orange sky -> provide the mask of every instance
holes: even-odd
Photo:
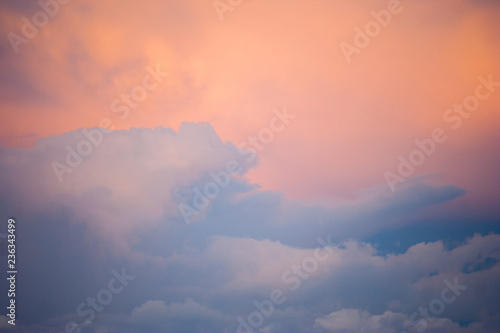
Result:
[[[443,120],[443,113],[455,103],[461,103],[478,85],[478,76],[500,78],[499,7],[495,2],[464,0],[430,1],[401,1],[402,10],[348,64],[339,46],[341,42],[353,43],[355,26],[363,27],[373,19],[369,12],[386,9],[389,1],[279,1],[247,0],[226,13],[222,22],[210,1],[150,1],[144,4],[118,1],[90,2],[73,0],[59,8],[59,12],[32,38],[15,53],[7,38],[2,39],[1,110],[4,120],[0,125],[2,144],[8,146],[30,146],[37,138],[60,134],[77,128],[97,126],[102,118],[110,118],[117,129],[164,126],[177,129],[183,121],[209,122],[223,140],[239,143],[268,125],[275,109],[286,109],[297,116],[260,154],[261,165],[250,172],[250,178],[266,189],[280,189],[289,197],[355,197],[364,189],[384,185],[383,172],[396,170],[398,154],[407,155],[414,149],[413,140],[428,138],[433,128],[442,126],[449,134],[449,140],[417,170],[415,175],[443,174],[444,180],[465,188],[472,193],[481,191],[480,199],[493,201],[498,191],[488,179],[498,164],[497,152],[500,91],[493,93],[459,129],[454,131]],[[170,74],[124,120],[110,110],[112,102],[142,82],[148,66],[159,66]],[[10,32],[21,33],[23,16],[30,17],[40,9],[37,5],[12,4],[0,11],[0,26],[4,37]]]

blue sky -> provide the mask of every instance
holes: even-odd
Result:
[[[0,258],[7,273],[8,219],[16,220],[16,326],[7,315],[9,281],[0,279],[0,332],[193,333],[497,333],[500,326],[500,210],[498,202],[500,76],[499,7],[494,1],[448,0],[305,1],[301,0],[157,0],[146,3],[113,0],[102,2],[47,0],[29,3],[0,1],[0,189]]]

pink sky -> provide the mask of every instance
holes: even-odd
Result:
[[[18,294],[19,333],[68,331],[73,319],[85,330],[100,332],[242,332],[242,321],[262,316],[262,322],[245,331],[300,333],[307,332],[412,332],[417,311],[432,332],[495,333],[500,321],[500,223],[500,153],[500,0],[487,0],[128,0],[62,0],[0,1],[0,110],[3,120],[0,124],[0,205],[4,220],[16,219],[23,281]],[[109,287],[117,278],[115,270],[138,276],[122,294]],[[14,242],[5,224],[0,237],[5,257]],[[286,292],[286,303],[272,301],[273,290]],[[419,165],[406,175],[400,159]],[[443,282],[458,301],[443,299]],[[422,306],[430,308],[436,320],[424,316]],[[258,150],[259,159],[248,159],[251,149]],[[11,326],[0,312],[0,327]],[[106,121],[113,130],[100,132]],[[11,282],[4,280],[0,287],[11,288]],[[110,308],[96,309],[95,301]],[[223,14],[213,5],[226,6]]]
[[[2,144],[9,146],[30,146],[36,138],[60,134],[77,128],[97,126],[102,118],[110,118],[117,129],[164,126],[177,129],[183,121],[209,122],[223,140],[239,143],[268,125],[275,109],[286,109],[297,116],[260,154],[261,165],[250,172],[249,177],[265,189],[283,190],[287,197],[357,197],[361,190],[385,185],[383,173],[396,170],[398,154],[406,156],[415,148],[413,140],[429,138],[433,128],[442,127],[450,138],[418,169],[414,175],[443,174],[443,180],[464,188],[478,199],[492,205],[499,192],[487,178],[496,172],[500,91],[493,93],[456,131],[443,121],[443,113],[455,103],[461,103],[479,84],[478,77],[491,75],[500,82],[499,6],[492,3],[468,0],[430,1],[401,1],[402,9],[380,33],[348,64],[339,46],[341,42],[353,43],[355,25],[363,28],[372,18],[369,13],[387,8],[389,1],[245,1],[224,15],[222,22],[210,1],[152,1],[139,7],[132,1],[85,2],[74,0],[60,8],[60,12],[15,54],[7,40],[3,43],[2,115],[9,120],[0,125]],[[123,121],[111,109],[111,102],[142,82],[147,66],[158,66],[170,73]],[[23,14],[14,9],[0,13],[1,30],[21,33]],[[36,13],[39,7],[33,5],[30,12]]]

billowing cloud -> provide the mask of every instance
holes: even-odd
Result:
[[[495,2],[466,0],[420,1],[236,1],[160,0],[143,3],[113,0],[102,2],[46,0],[30,3],[0,2],[0,112],[5,120],[0,125],[0,211],[4,219],[16,218],[16,253],[19,264],[17,332],[60,332],[75,325],[84,333],[217,332],[321,333],[336,332],[413,333],[425,325],[426,332],[495,333],[500,324],[498,190],[500,77],[498,31],[499,6]],[[384,177],[387,171],[405,178],[392,192]],[[0,224],[0,246],[7,245],[6,224]],[[4,316],[0,316],[0,328],[10,327]],[[0,290],[8,288],[6,279],[0,282]],[[355,52],[346,55],[346,44]]]
[[[498,120],[499,93],[495,92],[465,121],[459,131],[450,130],[443,118],[445,112],[474,92],[479,76],[492,75],[495,82],[499,81],[497,30],[498,6],[488,1],[401,2],[402,9],[348,64],[339,46],[343,42],[354,44],[357,26],[362,30],[374,19],[372,13],[386,10],[389,1],[336,3],[322,1],[270,2],[255,1],[237,6],[221,22],[212,2],[184,1],[154,1],[143,7],[133,2],[89,3],[73,0],[59,8],[59,12],[16,54],[7,38],[2,39],[2,109],[11,121],[2,127],[2,142],[9,145],[32,144],[36,138],[59,134],[82,127],[95,127],[101,118],[111,118],[117,128],[165,126],[177,129],[183,121],[210,122],[225,141],[241,142],[267,124],[272,108],[284,105],[300,117],[267,150],[260,169],[251,170],[250,177],[267,189],[279,189],[291,197],[356,197],[361,189],[383,185],[383,172],[396,169],[398,155],[407,155],[415,148],[414,140],[427,138],[434,127],[445,127],[450,138],[416,171],[416,175],[443,173],[448,181],[462,187],[482,189],[469,194],[475,197],[456,206],[464,213],[479,202],[494,210],[496,206],[486,194],[496,193],[482,171],[491,174],[499,167],[498,159],[490,154],[477,154],[478,149],[494,149],[489,143],[499,141],[494,125]],[[159,65],[170,75],[122,120],[112,110],[112,103],[141,83],[147,72],[146,67]],[[2,35],[21,32],[23,15],[29,19],[41,9],[38,5],[3,5],[0,10]]]
[[[83,222],[91,231],[113,242],[130,241],[131,234],[140,229],[145,232],[154,226],[163,230],[172,237],[179,232],[185,234],[189,231],[197,242],[210,235],[246,236],[271,239],[302,246],[316,246],[316,235],[327,232],[337,241],[350,237],[366,237],[388,226],[401,226],[409,223],[407,216],[449,201],[463,195],[465,191],[452,185],[432,185],[423,180],[417,180],[395,196],[383,188],[368,192],[357,201],[324,201],[308,204],[284,198],[279,192],[259,191],[244,176],[259,161],[251,151],[238,149],[234,144],[222,141],[209,124],[184,123],[177,132],[163,128],[110,131],[95,128],[72,131],[60,136],[41,139],[34,147],[27,149],[4,148],[2,156],[2,186],[11,190],[3,199],[15,205],[22,199],[30,204],[28,212],[33,214],[64,209],[70,212],[69,219],[73,223]],[[190,229],[183,228],[186,223],[200,221],[206,221]],[[288,233],[284,230],[294,230],[298,233]]]
[[[345,308],[367,308],[370,301],[380,311],[410,311],[422,297],[415,290],[428,290],[431,295],[441,279],[465,272],[489,284],[499,258],[496,251],[497,236],[476,237],[450,251],[440,242],[414,245],[401,254],[379,255],[376,247],[359,241],[388,227],[401,227],[419,222],[406,217],[413,214],[432,214],[433,207],[443,205],[465,193],[454,185],[430,185],[424,180],[415,180],[396,196],[385,190],[370,190],[358,201],[320,201],[307,203],[288,199],[276,192],[260,190],[244,176],[258,161],[253,155],[229,142],[222,142],[209,124],[185,123],[176,131],[167,128],[121,130],[102,134],[102,141],[77,165],[66,165],[67,146],[78,152],[81,141],[90,139],[81,130],[39,140],[33,148],[4,148],[1,161],[3,188],[9,188],[8,195],[2,195],[2,212],[12,209],[22,212],[15,217],[21,222],[19,245],[31,291],[29,308],[44,307],[44,290],[52,290],[54,298],[61,299],[50,311],[36,311],[26,319],[26,325],[46,321],[54,329],[70,320],[78,323],[77,306],[107,286],[112,269],[118,270],[126,264],[126,270],[148,284],[132,282],[130,287],[117,296],[104,315],[99,317],[90,325],[117,325],[127,318],[140,332],[138,316],[151,306],[160,313],[195,308],[206,314],[220,313],[212,324],[219,328],[252,310],[254,299],[265,299],[274,288],[286,291],[287,304],[276,309],[276,319],[288,318],[298,304],[315,304],[325,314]],[[212,176],[226,170],[228,161],[234,161],[242,170],[228,179],[222,177],[219,184]],[[199,210],[198,219],[189,224],[183,219],[180,204]],[[72,168],[60,183],[52,166],[55,161]],[[196,208],[195,193],[202,193],[210,204]],[[204,192],[207,183],[218,184],[217,195],[209,196]],[[303,313],[308,319],[300,325],[312,325],[311,314]],[[47,257],[53,257],[53,264],[42,265]],[[98,138],[96,128],[84,130]],[[22,211],[19,207],[21,202],[30,203]],[[67,277],[54,285],[58,275]],[[366,293],[372,293],[375,300],[366,299]],[[309,273],[299,273],[298,269],[307,269]],[[271,320],[270,327],[279,323]],[[478,301],[471,297],[471,305]]]

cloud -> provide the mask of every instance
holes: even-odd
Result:
[[[500,235],[483,236],[477,235],[453,249],[446,249],[441,242],[415,244],[403,254],[380,255],[372,245],[349,241],[330,247],[331,254],[304,278],[297,278],[305,272],[306,258],[314,258],[314,250],[294,248],[265,240],[215,238],[205,251],[175,256],[166,261],[169,271],[188,272],[183,281],[178,281],[191,296],[209,300],[224,305],[227,312],[244,318],[256,309],[251,304],[268,299],[271,291],[276,288],[283,290],[286,300],[284,304],[276,305],[275,313],[261,326],[274,326],[277,332],[288,331],[280,325],[289,320],[297,320],[302,328],[312,325],[310,309],[319,312],[336,313],[328,319],[315,321],[336,332],[344,332],[340,328],[364,332],[384,332],[390,328],[403,330],[408,328],[407,318],[422,306],[428,306],[433,299],[441,297],[446,280],[468,287],[452,304],[446,305],[446,311],[435,322],[429,323],[429,332],[443,332],[464,322],[486,325],[495,319],[484,314],[488,311],[499,312],[497,299],[499,295],[495,284],[500,275],[500,267],[497,263],[476,272],[467,272],[462,269],[468,265],[475,265],[490,258],[498,258]],[[302,273],[291,273],[294,265],[302,268]],[[367,312],[382,314],[372,318]],[[282,277],[289,270],[288,279]]]
[[[345,332],[343,333],[352,332],[382,332],[389,328],[395,328],[399,331],[403,327],[403,323],[408,319],[403,315],[393,313],[389,311],[381,315],[376,315],[372,316],[369,312],[352,309],[345,309],[330,313],[328,316],[316,319],[316,323],[332,332]],[[388,327],[382,327],[382,322],[385,324],[389,324]],[[391,326],[396,322],[399,327]]]
[[[25,304],[25,327],[43,323],[54,329],[70,320],[81,320],[75,312],[77,305],[108,285],[110,270],[126,266],[127,272],[148,283],[135,284],[119,295],[120,302],[113,302],[92,325],[101,330],[119,327],[124,320],[135,325],[131,330],[140,332],[147,312],[162,318],[165,313],[176,313],[170,321],[157,323],[154,329],[199,330],[199,325],[208,321],[209,330],[218,332],[234,324],[233,319],[253,311],[253,301],[268,298],[271,289],[280,288],[287,292],[287,301],[266,324],[267,329],[294,331],[314,326],[314,318],[344,309],[362,309],[366,311],[409,313],[438,291],[443,279],[458,275],[471,286],[478,280],[487,289],[478,296],[464,295],[466,302],[456,309],[450,308],[450,321],[461,317],[474,322],[482,316],[471,309],[483,303],[497,310],[496,293],[489,292],[498,276],[498,235],[476,236],[450,250],[441,242],[415,244],[400,254],[380,254],[374,245],[362,242],[363,238],[385,229],[417,223],[432,216],[432,208],[445,204],[464,194],[464,190],[452,185],[429,184],[424,178],[411,181],[395,196],[385,189],[369,189],[357,200],[330,200],[304,201],[289,199],[278,192],[261,190],[244,177],[257,162],[247,160],[248,155],[240,153],[234,144],[222,141],[209,124],[184,123],[177,131],[160,127],[113,131],[104,135],[101,143],[60,183],[51,167],[53,160],[64,162],[67,146],[74,147],[85,137],[80,130],[39,140],[33,148],[4,148],[0,158],[1,186],[10,190],[1,194],[0,208],[5,215],[17,210],[16,219],[20,221],[18,245],[23,256],[27,299],[20,295],[20,303]],[[210,179],[209,172],[224,169],[228,160],[237,160],[243,171],[213,199],[200,220],[187,226],[177,208],[180,201],[190,203],[193,188],[202,188]],[[329,243],[330,256],[305,278],[301,278],[299,289],[291,290],[294,272],[284,280],[282,275],[315,256],[319,236]],[[48,289],[57,302],[47,308],[45,294]],[[193,323],[180,319],[188,312],[199,316]],[[178,195],[179,188],[187,189],[188,196]],[[314,306],[315,316],[303,306]],[[425,217],[411,218],[421,213]]]
[[[228,161],[235,161],[241,168],[240,176],[233,178],[228,187],[218,189],[219,193],[201,213],[199,217],[205,222],[190,231],[196,240],[217,234],[241,237],[266,238],[292,245],[315,246],[316,235],[328,233],[338,241],[351,237],[364,237],[391,225],[409,223],[407,216],[454,199],[464,194],[463,190],[451,185],[433,185],[418,180],[395,196],[384,188],[369,192],[357,201],[320,201],[310,204],[284,198],[279,192],[261,191],[244,178],[250,168],[256,166],[258,160],[241,153],[234,144],[222,141],[209,124],[184,123],[177,132],[167,128],[119,130],[100,135],[91,151],[78,166],[68,165],[68,159],[74,159],[68,151],[77,151],[83,141],[88,142],[88,132],[97,139],[99,130],[95,128],[74,131],[58,136],[40,139],[33,148],[3,148],[0,167],[3,174],[0,185],[10,189],[8,196],[4,195],[3,200],[15,205],[21,202],[30,202],[29,214],[65,209],[72,223],[82,222],[94,233],[106,238],[113,243],[121,243],[122,250],[126,250],[129,237],[139,228],[146,233],[154,226],[167,233],[186,232],[179,204],[185,204],[195,209],[196,190],[203,192],[206,184],[213,181],[209,175],[226,169]],[[55,161],[71,170],[62,174],[60,183],[53,167]]]
[[[211,1],[185,0],[150,1],[147,6],[131,1],[90,2],[71,0],[16,54],[7,38],[0,39],[0,110],[6,121],[0,124],[0,214],[18,219],[18,251],[20,266],[19,333],[61,331],[68,320],[82,321],[75,308],[108,285],[111,270],[123,267],[138,278],[87,329],[105,333],[182,332],[233,332],[238,318],[255,311],[254,301],[266,300],[275,287],[286,291],[286,300],[262,326],[262,332],[291,333],[341,331],[391,332],[406,329],[408,316],[440,295],[444,280],[458,278],[468,289],[427,328],[428,332],[497,332],[499,325],[499,235],[487,233],[498,228],[498,116],[499,94],[498,90],[454,133],[443,120],[443,112],[472,93],[480,75],[499,80],[498,5],[491,1],[455,0],[402,2],[404,10],[347,64],[338,44],[353,41],[356,26],[363,27],[388,1],[244,1],[220,21]],[[450,138],[393,194],[384,183],[383,173],[396,167],[398,157],[415,149],[414,139],[426,139],[433,128],[442,126]],[[284,106],[299,117],[252,161],[236,146],[269,124],[274,108]],[[170,73],[124,120],[112,111],[112,102],[142,82],[147,66],[158,66]],[[197,192],[214,180],[210,173],[225,169],[230,160],[236,160],[242,171],[186,224],[178,205],[192,205]],[[102,143],[91,145],[93,151],[59,181],[52,167],[54,161],[67,165],[68,148],[76,150],[91,132],[95,140],[100,119],[109,118],[116,130],[102,135]],[[0,33],[5,37],[10,32],[22,33],[23,17],[31,19],[41,3],[0,2]],[[328,257],[302,279],[292,272],[316,257],[317,237],[329,238]],[[408,229],[419,233],[394,252],[367,240],[381,234],[396,244]],[[6,280],[0,282],[0,290],[8,288]]]
[[[171,303],[167,305],[162,301],[148,301],[141,305],[133,309],[127,321],[133,327],[138,327],[141,329],[148,328],[154,331],[162,331],[175,329],[190,332],[196,332],[200,329],[209,330],[213,330],[217,327],[222,328],[229,323],[229,318],[218,311],[206,307],[196,302],[189,298],[180,303]]]
[[[457,1],[404,3],[404,12],[395,17],[351,65],[347,65],[339,47],[341,41],[353,42],[355,25],[362,27],[371,19],[370,12],[384,9],[388,2],[368,3],[361,2],[337,3],[300,1],[283,6],[280,2],[239,6],[221,23],[212,4],[195,1],[154,1],[146,7],[127,1],[114,1],[106,5],[72,0],[24,47],[25,51],[15,55],[6,37],[2,42],[2,107],[12,120],[2,128],[2,142],[12,145],[80,128],[96,126],[99,119],[116,116],[110,110],[111,102],[140,82],[147,66],[164,65],[172,75],[123,121],[115,118],[117,128],[166,126],[177,129],[183,121],[210,122],[224,140],[239,142],[260,129],[268,120],[273,107],[285,104],[302,119],[280,137],[279,141],[269,147],[261,168],[251,171],[250,177],[267,189],[279,189],[291,197],[356,197],[360,190],[382,184],[384,172],[394,168],[398,155],[413,150],[413,140],[429,136],[430,129],[443,125],[442,113],[469,94],[479,75],[498,73],[497,6],[491,2]],[[468,209],[487,200],[490,213],[497,207],[490,197],[495,189],[479,169],[486,170],[493,178],[499,162],[488,154],[477,155],[476,147],[495,148],[488,143],[498,141],[494,125],[498,121],[497,94],[467,121],[467,128],[450,138],[446,147],[416,171],[420,176],[440,172],[446,174],[446,181],[461,187],[487,189],[489,196],[472,191],[475,201]],[[1,29],[4,36],[10,31],[20,32],[23,16],[30,17],[39,9],[39,5],[14,5],[6,3],[1,5]],[[387,59],[391,59],[391,70],[387,70]]]
[[[75,220],[84,220],[97,232],[101,232],[110,237],[118,233],[126,234],[139,225],[143,227],[166,217],[178,216],[179,212],[177,205],[172,199],[172,192],[176,187],[189,185],[212,170],[216,171],[225,168],[226,161],[235,160],[245,171],[252,166],[237,150],[234,145],[222,143],[209,124],[196,124],[184,123],[178,132],[160,127],[153,129],[134,129],[101,135],[101,144],[93,147],[89,156],[84,158],[83,162],[62,175],[63,182],[59,182],[52,165],[55,161],[67,167],[68,146],[76,152],[79,143],[87,140],[80,129],[60,136],[40,140],[32,149],[15,149],[3,148],[2,161],[3,185],[11,189],[10,197],[22,196],[24,200],[30,202],[30,210],[35,211],[58,207],[65,207],[71,210]],[[99,129],[94,128],[84,130],[90,133],[99,133]]]
[[[400,332],[412,332],[422,328],[422,326],[413,328],[409,323],[409,316],[399,313],[395,313],[388,311],[380,315],[373,315],[366,311],[362,311],[358,309],[344,309],[339,311],[333,312],[327,316],[316,319],[315,323],[330,332],[341,333],[377,333]],[[445,318],[438,318],[425,326],[426,332],[459,332],[466,331],[457,324]]]
[[[498,322],[500,316],[490,317],[486,317],[479,323],[473,323],[467,326],[454,322],[447,318],[435,318],[431,321],[425,320],[425,324],[421,323],[419,324],[411,325],[409,316],[404,314],[387,311],[380,315],[375,315],[368,312],[357,309],[345,309],[333,312],[326,316],[315,319],[316,326],[324,329],[328,332],[339,333],[378,333],[401,332],[417,332],[440,333],[453,332],[462,333],[495,332],[495,326]]]

